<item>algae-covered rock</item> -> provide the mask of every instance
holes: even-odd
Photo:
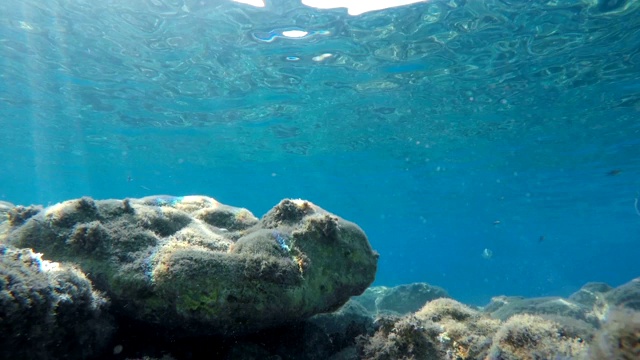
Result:
[[[482,359],[486,356],[491,343],[491,338],[500,325],[500,321],[490,318],[481,312],[471,308],[450,298],[440,298],[429,302],[416,313],[415,317],[438,324],[440,328],[437,339],[444,352],[463,359]]]
[[[612,289],[612,287],[605,283],[597,282],[590,282],[581,287],[579,290],[570,295],[568,299],[576,303],[578,303],[588,307],[593,307],[600,303],[604,303],[604,295]]]
[[[468,359],[501,360],[550,359],[584,359],[588,350],[589,342],[593,329],[583,322],[578,324],[567,319],[559,322],[557,317],[547,319],[544,315],[514,314],[504,321],[490,317],[487,313],[475,309],[448,298],[441,298],[429,302],[417,312],[400,318],[384,317],[378,320],[376,333],[359,337],[357,349],[360,359],[384,360],[399,359],[431,359],[435,360]],[[614,334],[608,344],[612,343],[612,339],[624,336],[627,341],[625,352],[632,348],[630,332],[622,335]]]
[[[448,298],[449,296],[445,290],[439,287],[423,283],[413,283],[411,284],[401,285],[391,288],[375,301],[378,312],[391,312],[403,315],[415,312],[422,308],[428,302],[440,298]]]
[[[14,249],[0,244],[0,359],[82,359],[97,355],[106,343],[113,329],[110,321],[111,317],[105,313],[107,303],[105,298],[94,290],[89,280],[78,270],[72,267],[42,259],[42,255],[27,249]]]
[[[323,332],[329,336],[333,348],[343,350],[349,347],[355,347],[355,339],[359,336],[365,336],[375,332],[374,319],[368,314],[366,309],[356,301],[350,300],[341,308],[333,313],[319,314],[309,319],[306,323],[312,324],[320,328]]]
[[[378,309],[376,304],[378,299],[384,296],[387,292],[391,291],[389,287],[381,286],[372,286],[367,288],[364,293],[358,296],[353,297],[351,300],[357,302],[365,308],[369,314],[373,316],[378,314]]]
[[[374,334],[368,337],[359,337],[357,345],[357,359],[364,360],[428,359],[440,360],[445,358],[447,354],[437,337],[443,330],[438,324],[418,318],[412,315],[408,315],[401,318],[389,317],[383,317],[377,320],[378,329]]]
[[[425,283],[412,283],[410,284],[404,284],[393,287],[377,286],[369,287],[363,294],[352,299],[360,304],[370,313],[374,315],[404,315],[415,312],[422,308],[428,302],[440,298],[449,298],[448,293],[442,288]]]
[[[603,323],[602,328],[598,331],[592,344],[589,350],[588,360],[615,359],[631,360],[640,358],[640,312],[624,307],[615,308],[608,312],[606,321]]]
[[[359,359],[374,359],[378,360],[387,359],[431,359],[435,360],[464,359],[484,359],[488,352],[491,345],[491,340],[501,323],[499,320],[489,318],[486,314],[471,308],[449,298],[441,298],[428,302],[418,312],[401,317],[385,316],[377,320],[378,327],[376,332],[369,336],[360,336],[357,346]]]
[[[537,316],[525,314],[519,314],[513,316],[503,323],[494,336],[493,341],[487,360],[557,359],[575,359],[584,357],[588,348],[582,339],[569,337],[564,335],[561,327],[556,323]]]
[[[592,308],[571,300],[559,297],[547,297],[529,298],[500,296],[492,298],[491,303],[486,306],[484,311],[494,318],[505,321],[512,316],[519,314],[546,315],[569,317],[584,321],[593,325],[597,325],[599,321],[597,316],[593,313]]]
[[[607,302],[610,307],[615,307],[628,308],[633,310],[640,311],[640,278],[636,278],[628,282],[607,292],[605,297]]]
[[[7,220],[9,211],[15,207],[15,205],[11,203],[4,201],[0,201],[0,224]]]
[[[53,260],[76,263],[98,287],[112,298],[115,311],[144,322],[158,324],[188,334],[227,334],[244,333],[303,319],[318,313],[332,311],[343,305],[351,296],[360,294],[374,281],[378,255],[372,250],[364,233],[358,226],[331,214],[309,202],[300,200],[284,200],[259,220],[246,209],[226,206],[209,197],[199,196],[154,196],[140,199],[110,200],[97,201],[87,198],[71,200],[45,208],[27,208],[17,211],[0,241],[22,248],[32,248]]]

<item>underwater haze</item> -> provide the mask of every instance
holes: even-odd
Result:
[[[433,0],[351,16],[344,8],[316,9],[294,1],[269,1],[264,8],[229,1],[157,0],[2,0],[0,6],[0,200],[21,204],[51,204],[88,195],[96,199],[195,194],[210,196],[225,204],[246,207],[259,217],[284,198],[304,198],[361,226],[380,255],[376,286],[424,282],[444,287],[456,300],[483,305],[494,295],[567,296],[588,281],[603,281],[617,287],[640,274],[640,0],[600,0]]]

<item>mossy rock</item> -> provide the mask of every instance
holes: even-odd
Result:
[[[143,322],[160,325],[184,334],[241,334],[299,321],[316,314],[338,309],[352,296],[361,294],[374,280],[377,267],[378,254],[372,250],[365,234],[358,226],[329,213],[308,201],[298,200],[283,200],[260,220],[247,210],[224,205],[211,198],[200,196],[179,197],[163,195],[138,199],[110,200],[76,199],[33,211],[21,211],[1,236],[0,241],[18,247],[28,247],[45,254],[53,260],[74,263],[103,291],[112,298],[114,311]]]

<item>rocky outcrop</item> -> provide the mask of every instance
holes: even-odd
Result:
[[[223,205],[211,198],[202,196],[155,196],[140,199],[108,200],[95,201],[89,198],[71,200],[49,207],[16,207],[8,211],[8,220],[3,227],[0,241],[17,248],[32,248],[51,260],[76,264],[98,288],[111,297],[114,312],[145,323],[155,324],[187,334],[196,335],[217,334],[226,335],[247,333],[305,319],[315,314],[337,310],[352,296],[361,294],[374,280],[378,255],[372,250],[364,233],[358,226],[329,213],[308,201],[298,200],[283,200],[260,220],[246,209]]]
[[[106,312],[108,303],[102,294],[94,290],[90,282],[81,271],[71,266],[41,259],[42,255],[27,249],[13,249],[0,244],[0,335],[0,359],[84,359],[101,353],[113,329],[111,318]]]

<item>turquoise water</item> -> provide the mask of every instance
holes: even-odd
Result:
[[[376,286],[422,281],[444,287],[457,300],[484,305],[493,295],[568,295],[590,280],[619,285],[640,274],[640,210],[636,202],[640,194],[640,1],[487,1],[437,0],[355,16],[343,10],[318,10],[290,1],[272,1],[264,9],[225,1],[152,0],[145,1],[5,0],[0,3],[0,200],[21,204],[50,204],[87,195],[98,199],[168,195],[204,194],[231,205],[246,207],[259,217],[283,198],[304,198],[361,226],[381,256]],[[303,37],[286,37],[286,30],[306,31]]]

